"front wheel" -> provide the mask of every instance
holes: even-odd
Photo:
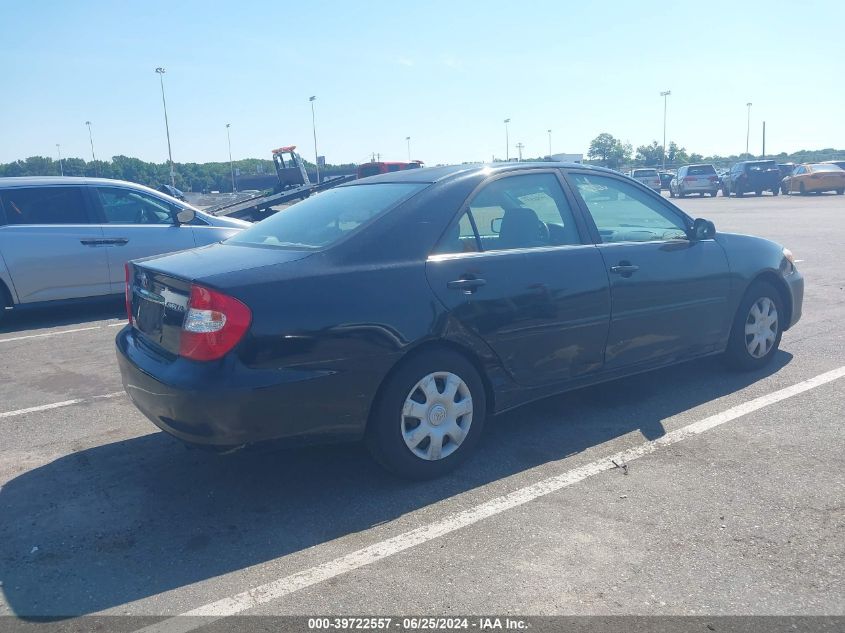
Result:
[[[778,196],[780,192],[778,188],[776,187],[772,189],[771,192],[773,196]]]
[[[845,194],[845,188],[840,188],[836,190],[836,194],[841,195]]]
[[[367,444],[374,458],[388,469],[401,476],[418,480],[435,478],[452,470],[462,463],[473,450],[482,433],[486,414],[486,397],[482,380],[474,366],[463,356],[447,350],[425,351],[411,358],[386,379],[372,412],[367,431]]]
[[[772,284],[762,281],[751,284],[742,301],[735,316],[727,348],[725,352],[725,360],[731,367],[741,370],[751,370],[758,369],[769,363],[779,347],[782,335],[783,320],[785,313],[780,294]]]
[[[673,190],[670,185],[669,190],[669,194],[670,198],[674,198],[675,196],[674,190]]]
[[[781,193],[784,195],[788,195],[789,191],[788,186],[784,184],[782,184],[781,187]]]

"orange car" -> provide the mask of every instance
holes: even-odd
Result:
[[[796,166],[792,173],[781,181],[781,192],[785,194],[794,193],[799,193],[803,195],[809,193],[819,193],[827,191],[834,191],[841,196],[845,191],[845,170],[834,164],[803,164]]]

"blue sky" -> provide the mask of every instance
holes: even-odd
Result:
[[[377,151],[383,159],[404,160],[407,155],[405,137],[411,135],[412,155],[430,164],[492,159],[505,155],[504,118],[510,117],[510,154],[521,141],[527,156],[546,154],[550,127],[554,152],[585,153],[591,139],[603,131],[636,145],[662,140],[663,101],[658,92],[669,88],[668,137],[692,151],[725,155],[745,151],[746,102],[752,101],[751,151],[760,152],[761,122],[767,120],[767,153],[845,146],[845,75],[842,56],[845,7],[841,0],[790,2],[685,2],[453,1],[231,2],[145,0],[141,2],[0,0],[0,55],[4,68],[4,96],[0,102],[0,163],[37,154],[55,156],[58,142],[64,156],[91,157],[85,120],[92,121],[97,157],[125,154],[163,163],[167,155],[157,66],[164,66],[174,161],[227,161],[225,123],[231,123],[233,157],[269,157],[271,148],[296,143],[306,156],[313,156],[309,96],[316,94],[318,145],[329,162],[361,162]]]

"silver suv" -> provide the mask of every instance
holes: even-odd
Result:
[[[251,224],[243,221],[204,214],[184,203],[152,189],[124,181],[87,178],[30,177],[26,178],[0,178],[0,321],[8,307],[54,301],[124,293],[124,265],[129,260],[202,246],[226,239]]]
[[[684,197],[689,194],[696,193],[702,196],[707,193],[714,197],[716,196],[720,187],[720,179],[713,164],[687,165],[679,168],[675,177],[671,180],[669,188],[670,197]]]

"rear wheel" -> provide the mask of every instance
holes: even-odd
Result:
[[[772,189],[771,192],[773,196],[778,196],[780,192],[778,188],[776,187]]]
[[[4,284],[0,283],[0,326],[3,323],[8,307],[10,307],[4,291],[3,285]]]
[[[744,193],[744,192],[741,186],[737,186],[735,193],[736,197],[740,198],[743,197]]]
[[[715,198],[716,196],[717,198],[718,190],[719,189],[717,189],[710,192],[710,196]]]
[[[799,184],[799,194],[802,195],[806,195],[807,192],[806,191],[804,183],[803,182]]]
[[[759,281],[751,284],[742,301],[735,316],[727,348],[725,352],[725,360],[731,367],[741,370],[751,370],[760,368],[769,363],[777,350],[782,336],[782,319],[785,313],[780,295],[776,288],[768,282]]]
[[[446,350],[419,353],[411,358],[386,379],[368,425],[367,444],[375,459],[388,469],[401,476],[413,479],[428,479],[440,476],[454,469],[470,455],[481,435],[486,414],[486,396],[481,378],[472,364],[460,354]]]
[[[724,197],[729,197],[730,193],[730,192],[726,185],[723,185],[722,188],[722,193]]]
[[[756,191],[755,189],[755,195],[758,196],[758,197],[762,195],[763,191],[761,189],[757,189]]]
[[[789,191],[788,186],[789,185],[783,184],[781,186],[781,193],[785,195],[788,195]]]
[[[845,194],[845,188],[840,188],[836,190],[837,195],[841,195]]]
[[[669,188],[669,194],[670,198],[674,198],[675,196],[674,190],[673,190],[671,186]]]

